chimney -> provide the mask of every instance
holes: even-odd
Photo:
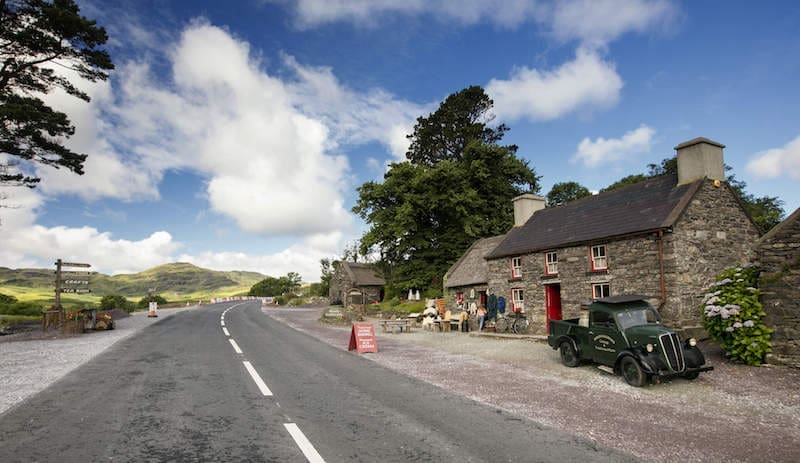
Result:
[[[517,227],[524,225],[533,214],[537,211],[545,208],[545,198],[528,193],[519,196],[513,199],[512,201],[514,209],[514,226]]]
[[[706,178],[723,181],[725,180],[724,170],[723,151],[724,145],[703,137],[699,137],[680,144],[674,148],[677,153],[678,185],[687,184],[699,179]]]

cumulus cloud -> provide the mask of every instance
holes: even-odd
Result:
[[[593,141],[588,138],[584,138],[578,146],[577,151],[573,157],[573,162],[581,162],[587,167],[594,167],[606,162],[614,161],[627,158],[632,155],[649,152],[655,130],[645,125],[643,125],[638,128],[624,134],[621,138],[613,139],[607,139],[600,137]]]
[[[794,179],[800,179],[800,136],[799,136],[782,147],[770,149],[756,153],[748,163],[746,168],[749,173],[757,178],[775,178],[785,176]]]
[[[492,79],[486,87],[488,93],[494,100],[496,114],[503,119],[510,120],[526,118],[535,121],[551,120],[582,109],[591,108],[602,108],[614,105],[618,100],[623,83],[613,64],[603,61],[597,53],[584,49],[579,49],[574,60],[568,62],[553,70],[543,71],[523,67],[513,72],[509,80]]]

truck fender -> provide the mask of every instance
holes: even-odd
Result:
[[[569,342],[572,346],[579,357],[581,353],[579,347],[578,343],[576,342],[574,338],[568,335],[560,335],[554,343],[553,349],[556,350],[558,349],[562,342]]]
[[[705,364],[705,360],[704,356],[698,347],[694,346],[694,347],[686,345],[684,348],[684,355],[686,367],[691,368],[698,368]]]
[[[632,357],[636,359],[646,374],[653,374],[657,373],[657,368],[649,359],[646,354],[637,349],[627,349],[618,353],[614,366],[614,371],[619,375],[619,367],[623,358],[628,357]]]

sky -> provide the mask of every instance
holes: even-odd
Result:
[[[56,259],[91,263],[94,270],[109,274],[132,273],[177,260],[216,270],[250,270],[276,277],[298,271],[305,282],[319,281],[321,258],[338,258],[368,227],[352,210],[362,183],[382,180],[390,162],[403,162],[415,119],[432,113],[447,96],[471,85],[481,85],[494,101],[492,124],[505,123],[510,129],[502,143],[519,145],[518,154],[541,176],[542,196],[557,182],[576,181],[594,192],[625,176],[647,171],[647,165],[674,156],[674,146],[700,136],[725,144],[724,161],[752,195],[779,197],[788,215],[800,206],[800,2],[629,0],[244,0],[226,2],[195,0],[78,0],[82,13],[107,29],[110,38],[106,48],[117,66],[107,82],[75,82],[92,96],[90,104],[56,91],[42,99],[68,114],[77,131],[66,143],[72,150],[88,154],[84,176],[43,166],[21,166],[44,179],[36,189],[0,187],[0,266],[14,268],[51,267]]]

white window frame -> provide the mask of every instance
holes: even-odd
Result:
[[[520,311],[518,312],[525,313],[524,304],[524,292],[523,288],[512,288],[511,291],[512,311],[515,312]]]
[[[522,259],[520,255],[516,257],[512,257],[510,261],[511,271],[511,276],[513,279],[522,278]]]
[[[609,297],[611,294],[610,287],[610,283],[593,283],[592,286],[592,299],[599,299],[605,297]],[[606,294],[603,294],[603,290],[604,286],[606,289]]]
[[[607,245],[596,245],[591,247],[590,251],[591,261],[591,270],[604,270],[608,269],[608,260]]]
[[[556,251],[555,251],[545,253],[545,271],[546,275],[558,275],[558,256]]]

